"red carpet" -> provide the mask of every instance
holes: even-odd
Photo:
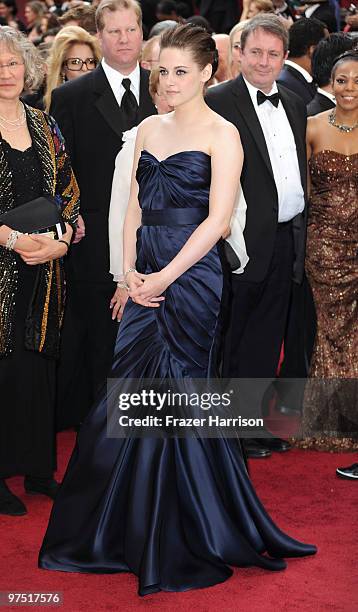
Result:
[[[357,459],[349,454],[334,454],[295,450],[283,455],[275,454],[271,459],[251,461],[252,477],[260,497],[279,526],[295,537],[317,545],[320,550],[316,557],[288,561],[288,569],[283,572],[266,572],[260,569],[238,569],[228,581],[213,588],[179,593],[162,593],[141,598],[136,594],[136,578],[128,574],[104,575],[79,575],[37,570],[37,555],[46,526],[51,504],[46,498],[26,496],[23,492],[22,479],[16,477],[8,482],[26,504],[30,513],[24,517],[0,517],[1,554],[0,569],[0,591],[64,592],[64,604],[57,609],[69,612],[147,610],[213,612],[221,609],[227,612],[244,612],[319,611],[352,612],[358,609],[357,563],[358,553],[358,483],[336,479],[335,466],[348,464]],[[59,436],[60,477],[63,473],[74,439],[74,434],[64,433]],[[44,610],[39,606],[32,606],[30,610]],[[8,607],[7,610],[16,610],[20,607]]]

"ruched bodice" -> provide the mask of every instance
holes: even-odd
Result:
[[[233,573],[229,565],[256,565],[273,571],[285,568],[284,556],[301,556],[315,553],[315,548],[293,540],[275,526],[257,497],[250,482],[238,439],[176,438],[113,439],[107,436],[106,410],[109,393],[105,385],[96,404],[83,425],[63,484],[56,500],[40,556],[40,567],[65,571],[105,573],[131,571],[139,577],[139,592],[143,595],[163,590],[178,591],[208,586],[225,580]],[[168,287],[159,308],[146,308],[129,300],[125,308],[117,339],[111,377],[117,380],[115,389],[122,392],[127,379],[159,380],[163,390],[174,388],[178,379],[190,385],[192,379],[210,377],[215,371],[215,349],[218,337],[223,278],[217,245]],[[147,151],[143,151],[138,164],[137,176],[143,224],[138,233],[136,268],[146,273],[159,271],[174,258],[198,226],[197,212],[203,209],[203,219],[208,211],[212,161],[208,155],[199,151],[182,151],[160,161]]]
[[[151,210],[173,208],[194,208],[201,207],[208,208],[211,172],[211,158],[207,153],[200,151],[182,151],[169,156],[161,161],[148,151],[143,150],[140,157],[137,173],[137,178],[139,186],[139,202],[142,210]]]

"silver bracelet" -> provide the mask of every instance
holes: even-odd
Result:
[[[9,250],[13,250],[18,239],[22,234],[23,233],[16,230],[12,230],[9,235],[6,242],[5,247],[6,248]]]
[[[129,286],[125,280],[122,280],[117,282],[117,288],[122,289],[124,289],[129,290]]]
[[[130,272],[137,272],[137,270],[136,269],[132,267],[133,268],[130,268],[126,271],[124,275],[124,279],[126,280],[127,276]]]

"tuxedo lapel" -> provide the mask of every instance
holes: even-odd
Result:
[[[320,107],[320,111],[318,112],[322,112],[335,108],[335,103],[330,99],[326,96],[318,92],[317,94],[318,100]]]
[[[272,168],[266,143],[262,129],[249,93],[241,74],[233,83],[233,91],[237,110],[243,118],[248,128],[252,135],[255,142],[272,177],[274,179]]]
[[[301,181],[304,192],[306,195],[306,179],[307,175],[305,142],[302,136],[302,125],[298,124],[292,103],[290,100],[290,94],[278,84],[278,88],[281,100],[283,105],[289,122],[294,136],[296,147],[299,166],[300,169]]]
[[[316,88],[313,82],[309,83],[301,73],[290,65],[285,65],[285,69],[295,78],[299,81],[310,94],[313,95],[316,93]]]
[[[105,120],[108,124],[120,138],[122,138],[123,130],[121,111],[101,65],[95,69],[93,73],[94,85],[94,90],[96,97],[95,105]]]

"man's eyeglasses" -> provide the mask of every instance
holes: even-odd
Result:
[[[68,70],[73,71],[81,71],[85,63],[87,70],[92,70],[96,68],[97,64],[97,60],[93,58],[88,58],[85,60],[83,60],[79,58],[67,58],[69,59],[65,60],[63,64]]]

